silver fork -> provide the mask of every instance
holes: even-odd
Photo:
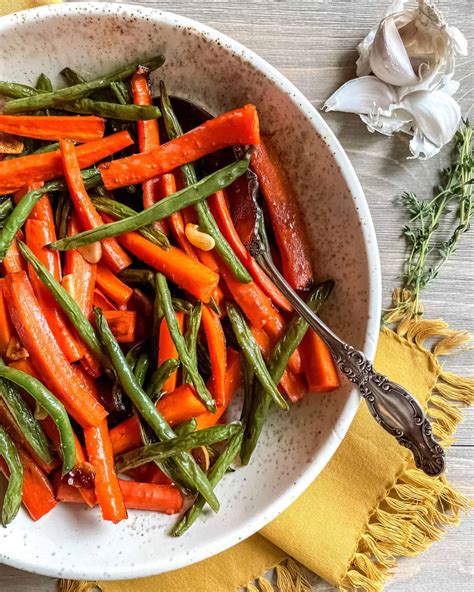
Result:
[[[372,415],[382,428],[396,438],[399,444],[411,450],[417,467],[429,475],[434,476],[441,474],[445,467],[444,451],[433,438],[431,425],[418,401],[404,388],[374,370],[372,364],[364,354],[342,340],[317,316],[313,312],[290,286],[274,264],[265,231],[264,214],[255,198],[256,220],[253,236],[247,246],[254,257],[293,306],[295,311],[314,329],[327,345],[339,370],[353,383],[357,385],[361,395],[365,400]]]

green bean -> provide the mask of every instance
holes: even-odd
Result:
[[[111,82],[122,80],[132,75],[139,64],[145,65],[151,69],[159,68],[164,62],[163,56],[158,56],[151,59],[128,65],[108,75],[89,81],[81,83],[48,93],[40,93],[26,98],[13,100],[5,105],[4,112],[12,114],[51,107],[55,107],[64,103],[76,100],[86,96],[92,91],[109,86]]]
[[[153,373],[150,379],[146,392],[153,402],[155,402],[160,398],[162,389],[165,383],[168,379],[178,368],[180,364],[180,360],[173,358],[169,358],[162,363]]]
[[[243,431],[242,429],[231,437],[222,453],[211,468],[208,474],[208,479],[214,489],[224,476],[237,455],[241,447],[243,438]],[[172,536],[180,536],[186,532],[198,518],[206,504],[206,500],[200,494],[195,502],[181,519],[175,526],[172,531]]]
[[[15,99],[31,97],[37,94],[37,91],[33,87],[26,85],[15,83],[0,81],[0,95]]]
[[[38,154],[51,152],[56,151],[58,151],[60,148],[59,142],[54,142],[41,147],[33,151],[32,154]]]
[[[13,210],[0,233],[0,262],[3,260],[13,240],[18,232],[26,221],[37,202],[42,198],[44,194],[56,191],[66,190],[67,186],[64,181],[58,180],[47,182],[43,187],[28,192],[20,201]],[[86,187],[90,187],[100,182],[100,175],[96,168],[86,169],[81,173],[85,182]]]
[[[284,334],[274,347],[268,361],[268,369],[275,383],[279,383],[288,363],[289,359],[301,342],[308,328],[308,324],[300,317],[296,315],[290,321]],[[259,439],[267,415],[272,402],[271,398],[260,388],[256,388],[254,393],[254,397],[250,413],[245,430],[245,435],[241,454],[242,464],[247,465]],[[329,295],[333,287],[333,281],[326,281],[315,288],[308,298],[307,305],[316,313]]]
[[[198,335],[201,323],[202,304],[198,303],[192,310],[192,311],[188,318],[186,333],[184,337],[193,365],[197,368],[197,343]],[[192,379],[188,372],[184,367],[183,371],[182,380],[184,384],[192,384]]]
[[[194,207],[198,217],[199,226],[215,240],[215,248],[222,260],[228,265],[229,269],[238,280],[243,283],[247,283],[251,281],[251,277],[221,232],[212,214],[206,201],[195,203]],[[170,141],[183,134],[181,126],[173,110],[166,91],[163,81],[160,83],[161,109],[165,126]],[[185,185],[190,186],[195,184],[198,180],[194,165],[192,163],[181,166]]]
[[[60,195],[60,201],[56,208],[56,228],[57,236],[60,238],[67,236],[68,225],[73,211],[73,207],[72,202],[68,195],[65,193]]]
[[[84,83],[87,81],[79,74],[75,71],[68,67],[66,67],[60,71],[60,74],[64,79],[68,86],[72,86]]]
[[[8,216],[10,215],[14,208],[11,198],[7,198],[0,202],[0,219],[4,219]]]
[[[139,121],[156,119],[162,116],[160,109],[152,105],[135,105],[131,104],[125,105],[103,101],[99,101],[88,98],[83,98],[71,102],[67,102],[56,105],[61,109],[70,112],[95,115],[105,118],[112,118],[127,121]]]
[[[229,303],[226,306],[228,316],[237,340],[248,363],[252,366],[256,376],[266,394],[280,407],[286,410],[290,407],[278,390],[277,383],[272,378],[263,358],[260,350],[243,316],[236,306]]]
[[[118,201],[103,197],[93,197],[92,201],[98,211],[112,216],[120,220],[134,216],[138,213],[128,206]],[[138,232],[148,240],[164,249],[169,249],[170,245],[169,241],[165,234],[154,226],[150,225],[139,228]]]
[[[13,442],[5,429],[0,425],[0,456],[3,457],[8,469],[8,485],[3,500],[1,520],[5,528],[16,516],[20,508],[22,499],[23,475],[23,467],[17,450]]]
[[[188,315],[192,313],[194,307],[191,303],[183,299],[175,297],[172,297],[172,304],[175,311],[183,312],[183,313]]]
[[[160,273],[156,273],[156,291],[160,294],[161,305],[168,327],[169,332],[180,358],[183,368],[185,368],[195,388],[198,395],[204,403],[207,409],[213,412],[216,410],[215,403],[205,384],[205,383],[198,371],[197,365],[193,360],[188,349],[184,338],[179,328],[172,304],[171,296],[166,277]]]
[[[93,327],[73,298],[45,267],[41,262],[33,253],[26,244],[18,239],[17,244],[22,255],[33,268],[43,284],[51,293],[96,359],[102,363],[104,367],[110,370],[112,369],[110,362],[102,350],[101,344]]]
[[[255,388],[255,374],[253,368],[243,356],[241,356],[241,361],[243,380],[244,399],[241,414],[241,421],[244,427],[246,426],[250,416]]]
[[[115,368],[120,382],[124,391],[138,410],[140,414],[152,429],[160,440],[165,441],[175,438],[175,433],[161,415],[151,400],[139,385],[127,364],[125,358],[100,309],[95,309],[96,324],[101,338]],[[183,481],[186,486],[195,489],[201,493],[214,511],[219,511],[219,502],[211,488],[206,476],[198,466],[189,452],[183,452],[175,456],[173,461],[177,464],[179,474],[178,481]]]
[[[131,347],[128,351],[125,357],[126,362],[131,371],[134,372],[135,367],[137,362],[144,347],[144,342],[140,341]]]
[[[49,77],[48,77],[43,73],[41,73],[38,78],[36,84],[36,90],[37,90],[45,92],[52,92],[53,90],[53,86],[51,81]]]
[[[129,104],[133,102],[130,92],[126,84],[122,81],[119,81],[110,83],[110,88],[116,97],[118,102],[123,105]]]
[[[154,460],[158,461],[195,448],[208,445],[228,439],[243,430],[240,422],[234,422],[230,424],[219,425],[178,436],[165,442],[160,442],[145,446],[118,456],[115,462],[117,471],[125,471],[142,465]]]
[[[175,428],[175,432],[177,436],[183,436],[187,435],[196,431],[197,426],[197,422],[195,418],[190,419],[190,420],[183,422],[180,424]]]
[[[74,468],[76,457],[76,450],[74,436],[68,414],[63,405],[40,381],[24,372],[10,367],[0,366],[0,377],[12,382],[32,396],[38,403],[48,414],[56,424],[60,435],[61,449],[63,460],[63,475]]]
[[[124,283],[132,285],[139,284],[147,284],[154,289],[155,285],[154,273],[147,269],[139,269],[129,268],[121,271],[118,276]]]
[[[30,409],[17,389],[10,383],[4,380],[0,380],[0,397],[3,401],[16,422],[25,438],[38,457],[46,464],[52,463],[53,457],[48,440],[40,424],[35,418]],[[0,366],[5,366],[1,356],[0,358]]]
[[[134,372],[135,378],[140,387],[143,388],[150,361],[147,353],[144,350],[140,355],[136,363],[134,368]]]
[[[248,154],[241,160],[237,161],[202,179],[192,186],[186,187],[174,194],[161,200],[152,206],[135,215],[128,218],[101,226],[55,242],[49,245],[50,248],[58,250],[67,250],[136,230],[142,227],[163,219],[178,211],[203,199],[214,193],[218,190],[228,186],[248,169],[250,155]],[[20,203],[24,203],[24,197]]]

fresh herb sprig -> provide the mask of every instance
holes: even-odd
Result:
[[[398,297],[394,307],[385,312],[384,319],[388,323],[405,314],[418,318],[422,313],[420,294],[438,275],[441,269],[455,251],[464,233],[469,230],[474,211],[473,193],[474,173],[474,157],[472,144],[473,130],[468,121],[464,121],[455,138],[452,164],[441,172],[441,184],[436,188],[434,197],[430,199],[420,199],[415,193],[406,192],[401,196],[401,200],[411,217],[408,225],[404,227],[402,232],[406,239],[409,249],[409,253],[405,266],[402,288],[403,297]],[[439,239],[441,222],[448,220],[451,211],[455,212],[452,235],[446,240]]]

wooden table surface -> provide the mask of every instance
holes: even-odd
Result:
[[[296,85],[317,108],[343,82],[354,76],[357,44],[381,17],[388,2],[384,0],[163,0],[142,0],[137,3],[170,11],[196,19],[227,34],[253,50],[276,67]],[[369,134],[356,116],[341,114],[329,114],[324,116],[346,150],[360,179],[372,212],[379,243],[382,264],[384,297],[387,305],[391,288],[398,285],[404,253],[404,245],[399,235],[405,219],[402,210],[394,201],[402,190],[410,190],[428,195],[436,179],[437,172],[446,159],[446,152],[428,161],[406,160],[406,139],[385,137]],[[421,592],[427,590],[450,592],[465,592],[474,589],[474,520],[472,516],[464,519],[459,528],[451,528],[444,538],[422,556],[401,560],[386,589],[392,592]],[[427,316],[431,318],[443,317],[454,328],[474,329],[474,235],[470,234],[431,288],[423,296]],[[448,453],[449,478],[468,496],[474,493],[473,473],[474,414],[468,412],[466,420],[457,432],[457,441]],[[0,565],[0,592],[52,592],[55,588],[55,580],[22,572]],[[448,22],[459,27],[468,38],[472,55],[474,37],[472,0],[444,0],[436,3],[444,11]],[[468,116],[472,104],[473,58],[459,59],[456,77],[462,84],[457,96],[462,105],[463,115]],[[464,353],[445,363],[453,371],[472,375],[473,363],[472,354]],[[320,579],[314,577],[314,589],[320,591],[333,589]]]

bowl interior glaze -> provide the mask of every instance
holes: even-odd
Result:
[[[156,91],[160,76],[166,81],[169,93],[187,98],[216,114],[249,102],[258,105],[261,126],[280,155],[296,191],[310,235],[317,279],[334,278],[337,286],[323,316],[337,333],[372,357],[375,353],[380,309],[380,277],[377,244],[367,204],[350,162],[329,128],[307,100],[281,74],[243,46],[209,28],[176,15],[136,6],[100,3],[73,3],[40,8],[0,19],[0,79],[32,84],[42,71],[60,85],[58,72],[67,65],[89,76],[108,71],[138,58],[164,52],[167,62],[153,77]],[[309,395],[288,414],[275,412],[270,417],[251,465],[226,477],[217,488],[222,507],[218,515],[209,514],[180,539],[171,538],[167,533],[175,518],[152,513],[131,511],[129,520],[117,525],[103,522],[95,510],[63,505],[35,524],[23,511],[13,524],[0,531],[0,561],[16,567],[56,577],[107,579],[140,577],[176,569],[218,553],[257,531],[295,500],[325,466],[345,434],[359,404],[359,397],[349,385],[330,395]]]

